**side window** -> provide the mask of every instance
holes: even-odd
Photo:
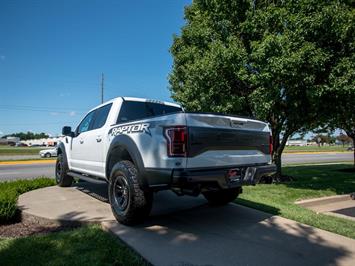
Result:
[[[92,128],[90,129],[96,129],[100,128],[105,124],[109,113],[112,106],[112,102],[111,104],[106,105],[96,110]]]
[[[93,111],[89,113],[83,120],[78,127],[78,131],[76,132],[80,133],[88,131],[90,129],[90,125],[94,115],[95,111]]]

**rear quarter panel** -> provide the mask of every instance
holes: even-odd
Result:
[[[169,126],[182,125],[186,124],[185,116],[184,113],[177,113],[168,115],[160,116],[147,119],[118,124],[112,127],[108,133],[108,143],[112,142],[113,138],[119,134],[126,134],[134,141],[141,155],[143,162],[145,168],[159,168],[163,169],[182,168],[186,167],[186,158],[172,158],[167,156],[167,141],[164,135],[164,128]]]

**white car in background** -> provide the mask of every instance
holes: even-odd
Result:
[[[39,153],[39,155],[43,158],[57,157],[57,146],[56,148],[50,149],[41,150]]]

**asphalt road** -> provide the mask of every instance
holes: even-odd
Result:
[[[1,165],[0,163],[0,181],[8,180],[21,179],[30,179],[35,178],[40,176],[53,177],[54,177],[54,163],[43,163],[39,164],[29,164],[7,165]]]
[[[37,159],[38,159],[42,158],[38,155],[0,155],[0,161],[13,160],[20,160]]]
[[[0,165],[0,180],[23,179],[29,179],[34,178],[39,176],[54,177],[54,163],[40,163],[42,164],[10,165]],[[353,161],[352,153],[324,153],[320,154],[283,154],[283,165],[291,164],[312,163],[320,163],[324,162],[329,163],[334,162]]]
[[[325,163],[337,162],[352,161],[353,159],[353,154],[348,152],[343,152],[345,153],[322,153],[316,154],[318,153],[310,154],[295,154],[289,153],[283,154],[282,159],[283,164],[285,165],[289,164],[306,163],[320,163],[327,162]]]

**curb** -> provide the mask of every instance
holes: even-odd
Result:
[[[326,204],[338,202],[342,201],[347,200],[350,198],[350,194],[346,194],[342,195],[328,196],[319,198],[311,199],[297,201],[294,203],[303,207],[308,207],[313,206]]]

